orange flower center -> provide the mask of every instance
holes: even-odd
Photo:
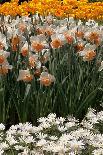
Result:
[[[95,32],[91,32],[89,36],[89,40],[92,42],[94,42],[94,41],[99,39],[99,34]]]
[[[37,34],[43,34],[44,32],[44,30],[39,28],[36,29]]]
[[[77,31],[76,33],[75,31],[75,36],[79,38],[83,38],[84,34],[82,31]]]
[[[82,51],[84,49],[84,45],[81,43],[82,44],[77,44],[75,47],[77,51]]]
[[[24,82],[30,82],[33,78],[33,76],[31,75],[26,75],[23,79]]]
[[[46,29],[48,30],[45,31],[48,36],[51,36],[53,34],[53,30]]]
[[[20,40],[18,36],[16,36],[11,39],[11,44],[14,45],[20,44],[19,43]]]
[[[65,35],[66,41],[67,39],[68,44],[71,44],[73,41],[73,37],[68,35]]]
[[[35,76],[40,76],[41,72],[40,68],[39,70],[38,68],[34,73]]]

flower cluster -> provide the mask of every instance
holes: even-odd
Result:
[[[11,0],[11,2],[9,3],[7,2],[2,5],[1,4],[0,10],[0,14],[5,15],[10,15],[14,16],[19,15],[27,15],[36,13],[40,13],[40,14],[45,16],[49,14],[50,13],[55,16],[58,17],[63,18],[61,17],[66,17],[70,16],[81,19],[96,19],[98,20],[103,19],[103,2],[88,3],[88,0],[78,0],[80,1],[74,0],[61,0],[63,1],[57,0],[31,0],[27,3],[28,2],[24,2],[20,5],[18,5],[18,1],[20,0]]]
[[[93,60],[96,56],[96,49],[102,44],[103,38],[103,30],[102,26],[98,26],[98,25],[99,24],[92,20],[90,20],[84,24],[79,20],[76,24],[76,22],[72,17],[68,19],[69,18],[66,18],[62,20],[58,20],[54,18],[54,17],[50,15],[45,18],[42,18],[44,17],[37,14],[32,17],[24,17],[24,16],[20,18],[18,16],[16,19],[12,19],[10,16],[4,17],[4,20],[1,18],[0,41],[0,73],[1,75],[5,75],[7,74],[9,70],[13,69],[12,73],[14,71],[16,76],[14,78],[18,81],[31,82],[34,77],[39,77],[40,83],[45,86],[47,86],[51,85],[51,83],[55,82],[55,77],[49,73],[48,69],[47,68],[47,62],[49,62],[50,63],[53,58],[57,55],[58,59],[60,59],[59,55],[61,54],[60,50],[58,53],[58,49],[62,50],[67,46],[73,45],[74,48],[76,52],[75,54],[82,58],[84,62],[85,61],[89,61]],[[99,69],[101,72],[102,68],[102,61]]]
[[[93,109],[89,109],[89,110],[86,116],[83,120],[84,121],[80,122],[73,117],[71,116],[66,117],[68,118],[60,117],[56,117],[56,114],[51,113],[46,117],[42,117],[38,119],[39,126],[34,126],[30,123],[23,123],[25,124],[20,123],[16,125],[12,125],[9,130],[5,131],[5,126],[2,124],[0,124],[0,154],[6,153],[6,154],[10,153],[11,154],[18,153],[18,155],[30,155],[28,154],[35,155],[44,155],[48,154],[59,155],[78,155],[83,153],[84,155],[90,153],[88,154],[95,155],[103,155],[103,136],[101,132],[99,130],[99,126],[100,124],[102,128],[103,122],[103,111],[97,112]]]

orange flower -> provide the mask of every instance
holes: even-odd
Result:
[[[48,28],[45,30],[45,33],[49,36],[50,36],[54,33],[53,30],[54,29]]]
[[[81,31],[76,31],[75,34],[75,36],[79,38],[83,38],[84,37],[84,33]]]
[[[19,44],[20,40],[18,36],[17,35],[13,37],[12,36],[11,43],[12,45],[16,45]]]
[[[20,31],[23,32],[26,30],[26,25],[24,23],[20,23],[19,26],[18,26]]]
[[[12,46],[12,51],[17,51],[18,50],[17,45],[12,45],[11,48]]]
[[[6,75],[8,72],[8,68],[4,66],[0,66],[0,75]]]
[[[46,17],[46,21],[48,24],[49,25],[53,24],[53,16],[49,15]]]
[[[24,48],[23,48],[21,52],[22,56],[24,56],[24,57],[28,55],[28,49]]]
[[[73,37],[68,34],[64,34],[64,35],[66,39],[68,44],[72,44],[74,39]]]
[[[36,60],[32,57],[29,58],[29,63],[30,67],[34,68],[36,66],[35,61]]]
[[[89,61],[93,60],[96,55],[96,52],[92,51],[87,51],[87,52],[83,58],[84,61]]]
[[[37,52],[41,52],[43,50],[44,46],[43,44],[39,42],[33,41],[31,45],[33,49]]]
[[[52,39],[51,46],[53,48],[60,48],[62,45],[62,41],[58,38],[53,40]]]
[[[0,55],[0,64],[1,64],[5,61],[5,57],[2,55]]]
[[[39,35],[44,33],[44,29],[39,27],[37,27],[36,30],[37,34]]]
[[[84,48],[84,44],[80,43],[78,43],[75,47],[77,51],[78,52],[83,50]]]
[[[11,43],[12,51],[17,51],[17,47],[20,41],[19,37],[17,35],[11,38]]]
[[[36,63],[38,59],[38,56],[36,55],[31,55],[29,58],[29,66],[32,68],[36,67]]]
[[[7,62],[7,57],[11,54],[8,52],[4,51],[0,51],[0,65],[1,65]]]
[[[41,71],[42,70],[38,69],[34,72],[34,75],[39,77],[41,73]]]
[[[88,39],[91,41],[92,41],[99,38],[99,34],[95,32],[91,32]]]
[[[7,74],[9,69],[11,70],[12,69],[12,65],[8,65],[10,64],[6,61],[0,66],[0,74],[2,75],[6,75]]]
[[[32,81],[33,77],[33,75],[25,75],[25,77],[23,79],[24,82],[28,82]]]
[[[55,81],[55,77],[53,75],[49,74],[46,72],[42,72],[40,76],[40,83],[45,86],[50,86],[51,84],[51,83]]]
[[[29,82],[33,79],[33,75],[31,75],[29,70],[28,69],[26,70],[19,70],[19,75],[17,81],[20,81],[21,80],[25,82]]]
[[[88,40],[92,43],[97,44],[95,45],[99,45],[101,41],[100,42],[100,37],[98,33],[96,32],[91,32],[89,36],[88,35]]]
[[[36,52],[40,52],[44,49],[46,42],[46,37],[42,34],[38,35],[34,37],[32,36],[30,37],[31,45],[32,49]]]
[[[50,55],[50,51],[49,50],[45,50],[45,48],[42,52],[42,57],[41,55],[40,62],[42,63],[46,63],[49,59]]]
[[[100,37],[99,39],[95,39],[94,43],[98,46],[100,45],[101,41]]]
[[[21,53],[23,57],[24,55],[24,57],[28,55],[29,51],[28,50],[28,43],[26,42],[21,49]]]
[[[61,9],[57,9],[55,13],[55,16],[59,17],[63,17],[64,15],[64,11]]]
[[[2,42],[0,42],[0,50],[3,50],[4,46]]]

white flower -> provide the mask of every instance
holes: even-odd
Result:
[[[47,121],[47,118],[45,117],[40,117],[38,120],[39,123],[43,123]]]
[[[77,124],[74,122],[68,122],[64,125],[68,128],[75,126]]]
[[[6,139],[10,145],[14,145],[14,144],[18,143],[15,139],[15,137],[10,134],[7,134]]]
[[[49,136],[49,139],[54,141],[58,139],[58,137],[56,136]]]
[[[63,126],[58,126],[58,130],[62,132],[66,131],[67,129],[67,127]]]
[[[103,155],[103,149],[101,148],[97,149],[96,149],[91,153],[94,155]]]
[[[91,135],[90,134],[90,130],[81,128],[76,129],[78,130],[71,131],[71,135],[77,139],[81,139],[79,138],[85,139],[83,138],[89,139]]]
[[[4,149],[3,151],[0,147],[0,155],[3,155],[4,151]]]
[[[92,27],[97,25],[98,27],[98,23],[97,23],[93,20],[89,19],[86,23],[85,25],[89,27]]]
[[[87,119],[91,119],[95,117],[96,117],[95,110],[91,108],[90,108],[87,113],[86,115]]]
[[[58,34],[62,34],[68,31],[67,27],[67,23],[66,21],[66,25],[64,25],[60,27],[58,26],[56,29],[56,33]]]
[[[44,139],[39,140],[36,144],[36,146],[42,147],[43,146],[47,144],[47,141]]]
[[[7,142],[3,142],[1,143],[0,144],[0,149],[3,150],[8,149],[9,148],[9,144],[8,146]]]
[[[98,119],[95,113],[95,110],[90,108],[86,116],[86,118],[89,120],[87,121],[91,123],[94,124],[98,123]]]
[[[93,123],[91,122],[89,122],[85,120],[83,120],[82,123],[83,126],[88,129],[93,129]]]
[[[0,124],[0,130],[4,130],[5,128],[5,127],[1,122]]]
[[[69,141],[68,144],[72,150],[76,150],[83,149],[85,144],[80,140],[81,141],[73,140],[71,141]]]
[[[51,127],[50,123],[46,122],[45,122],[41,124],[40,123],[40,127],[44,128],[45,129],[50,128]]]
[[[42,131],[43,129],[43,127],[42,126],[38,126],[38,127],[33,126],[31,130],[29,131],[32,133],[38,133]]]
[[[26,147],[22,153],[18,153],[18,155],[28,155],[29,153],[29,149],[27,148]]]
[[[101,111],[97,113],[97,117],[98,121],[103,121],[103,111]]]
[[[17,150],[24,150],[25,147],[24,147],[20,145],[17,145],[13,147]]]
[[[25,137],[24,140],[25,143],[28,144],[35,142],[35,141],[33,137],[33,136],[30,135],[30,136]]]
[[[67,155],[76,155],[78,153],[72,152],[71,152]]]
[[[7,41],[6,42],[6,38],[0,31],[0,49],[1,51],[4,47],[7,51],[8,48]]]
[[[49,114],[47,118],[49,119],[47,120],[49,123],[53,123],[54,122],[56,118],[56,114],[50,113],[52,114]]]
[[[47,136],[47,134],[43,134],[42,132],[38,133],[37,132],[36,137],[40,139],[45,139]]]
[[[68,141],[72,141],[70,140],[74,139],[73,135],[64,133],[63,135],[62,133],[62,135],[59,139],[58,141],[63,144],[66,145],[67,145]]]
[[[64,123],[65,119],[66,118],[60,117],[55,120],[58,121],[62,124]]]

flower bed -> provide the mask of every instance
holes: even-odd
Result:
[[[42,117],[38,119],[39,126],[34,126],[30,123],[23,123],[25,124],[20,123],[16,125],[12,125],[9,130],[5,131],[4,132],[5,126],[2,124],[0,124],[0,154],[17,155],[15,154],[22,155],[56,155],[85,155],[89,154],[90,155],[102,155],[103,153],[103,111],[101,111],[97,113],[93,109],[89,109],[89,110],[86,116],[82,121],[81,123],[73,117],[69,116],[65,118],[63,117],[56,117],[56,114],[50,114],[46,117]]]
[[[77,20],[78,18],[81,19],[85,20],[89,19],[102,20],[103,18],[103,2],[99,2],[89,3],[88,0],[78,0],[80,1],[74,0],[39,0],[31,0],[28,2],[24,2],[20,5],[18,4],[19,0],[11,0],[11,2],[4,3],[0,8],[0,14],[6,15],[10,15],[14,16],[19,15],[26,15],[38,13],[44,16],[46,16],[50,13],[55,16],[61,18],[67,17],[71,17],[71,16],[76,18]]]

